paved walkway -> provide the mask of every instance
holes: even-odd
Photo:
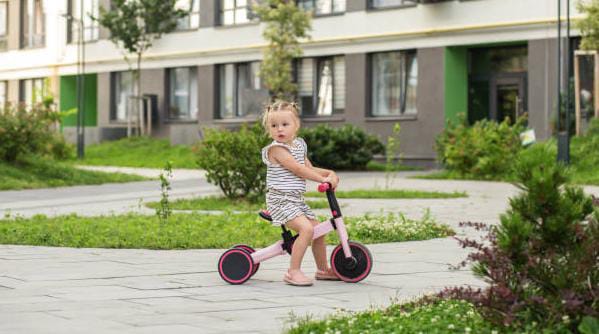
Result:
[[[375,261],[372,273],[365,281],[357,284],[318,281],[313,287],[300,288],[283,285],[281,278],[288,264],[288,257],[279,257],[265,262],[251,280],[240,286],[230,286],[221,280],[216,270],[216,262],[223,250],[183,250],[171,251],[58,248],[0,245],[0,333],[163,333],[279,333],[288,326],[292,315],[321,317],[339,309],[361,310],[374,306],[387,306],[394,300],[405,300],[452,285],[482,285],[468,270],[452,271],[447,265],[459,263],[467,253],[451,238],[424,241],[369,245]],[[345,215],[355,215],[370,212],[402,211],[410,217],[420,217],[427,208],[438,221],[453,226],[461,235],[472,233],[456,227],[460,221],[481,221],[494,224],[507,206],[507,198],[518,192],[514,187],[505,183],[419,180],[404,178],[411,173],[402,173],[388,183],[383,173],[341,173],[341,189],[372,188],[393,188],[468,192],[468,198],[435,200],[340,200]],[[29,216],[39,213],[54,215],[73,212],[89,215],[125,212],[130,210],[152,214],[153,210],[146,209],[139,203],[159,199],[160,194],[158,180],[133,183],[37,190],[0,192],[0,215],[7,214]],[[199,171],[176,171],[173,183],[172,197],[186,197],[218,193],[217,189],[206,183]],[[314,273],[313,257],[308,251],[304,265],[306,272]],[[587,192],[599,195],[599,187],[586,187]],[[149,176],[157,175],[157,171],[135,170]]]

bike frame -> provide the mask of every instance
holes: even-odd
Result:
[[[333,217],[326,221],[324,221],[314,227],[313,240],[323,236],[336,229],[346,258],[351,258],[352,256],[348,238],[347,230],[343,220],[339,206],[330,183],[324,183],[319,185],[319,191],[324,192],[325,190],[331,211]],[[284,248],[284,241],[280,240],[272,245],[255,252],[251,254],[252,259],[256,265],[257,264],[273,257],[284,254],[287,252]]]
[[[337,217],[322,222],[316,226],[314,228],[313,240],[325,235],[336,229],[346,258],[350,258],[352,256],[348,240],[348,233],[342,217]],[[251,254],[252,260],[256,264],[277,256],[288,253],[283,248],[283,241],[279,239],[276,243],[255,252]]]

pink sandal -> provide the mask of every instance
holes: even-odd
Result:
[[[317,270],[315,275],[315,279],[318,280],[328,280],[337,281],[341,280],[334,272],[331,268],[326,269],[328,270]]]
[[[295,274],[296,275],[292,275],[289,271],[285,273],[283,280],[288,284],[296,286],[309,286],[313,285],[313,281],[306,277],[302,272],[298,270]]]

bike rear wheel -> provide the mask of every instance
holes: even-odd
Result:
[[[255,266],[249,252],[244,249],[238,248],[231,248],[223,253],[220,258],[218,264],[218,270],[222,279],[231,284],[242,284],[250,278],[254,272]]]
[[[251,247],[247,245],[243,244],[239,244],[232,247],[233,248],[238,248],[246,250],[250,255],[256,251]],[[251,277],[257,272],[260,266],[260,263],[256,263],[258,264],[254,264],[254,269],[251,275]]]

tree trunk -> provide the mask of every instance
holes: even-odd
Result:
[[[138,136],[144,134],[143,127],[143,118],[141,115],[140,104],[141,80],[140,82],[141,72],[141,58],[142,54],[138,52],[137,57],[137,67],[135,79],[135,96],[134,101],[135,109],[134,107],[136,118],[136,122],[137,132]]]

